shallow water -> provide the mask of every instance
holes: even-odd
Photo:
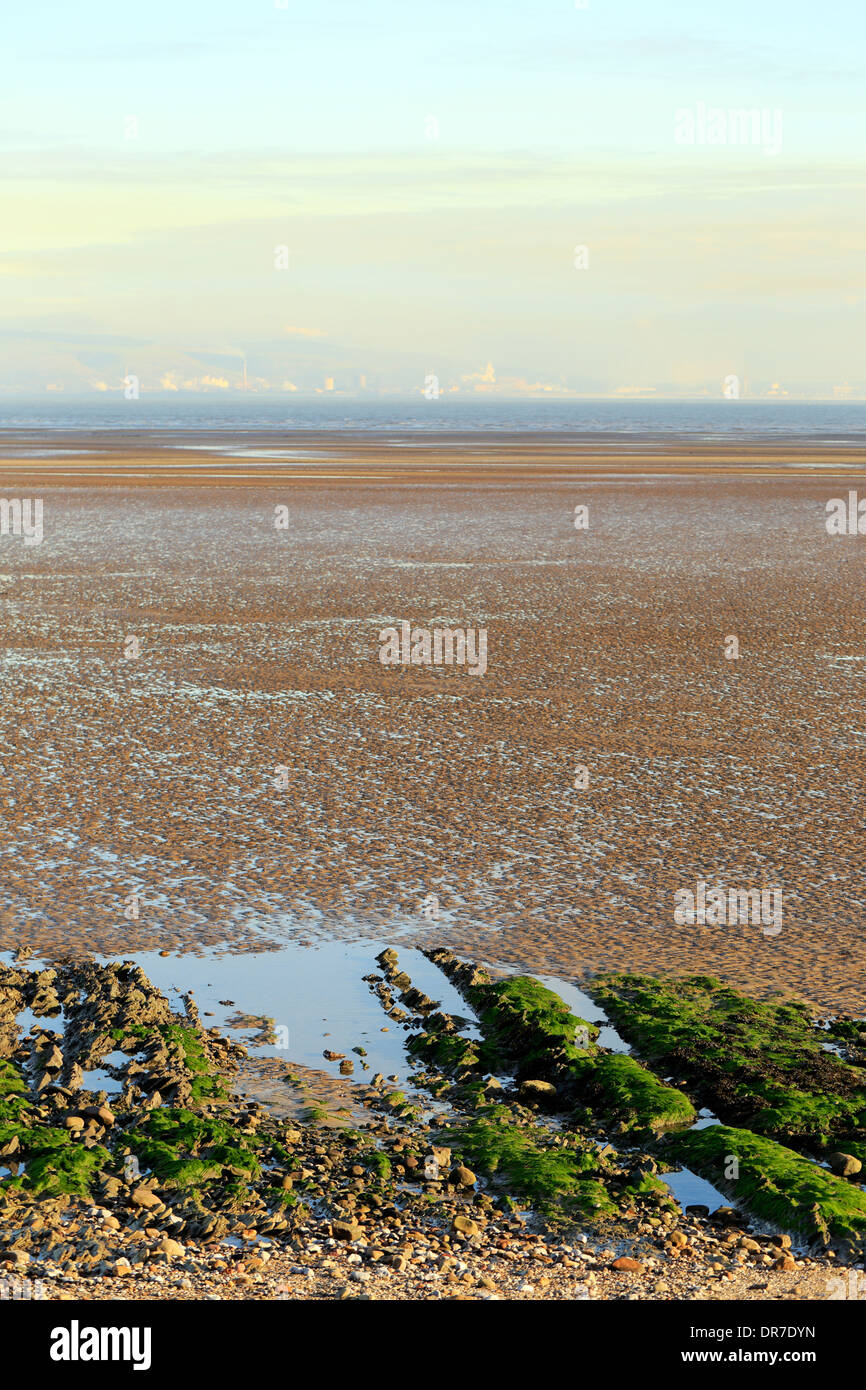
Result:
[[[558,994],[568,1005],[572,1012],[586,1022],[599,1025],[598,1045],[618,1053],[629,1053],[630,1049],[613,1026],[607,1022],[604,1011],[587,995],[571,983],[550,975],[535,975],[534,978]]]
[[[711,1184],[688,1169],[684,1168],[675,1172],[659,1174],[660,1179],[667,1185],[673,1197],[683,1207],[701,1204],[707,1206],[711,1214],[721,1206],[732,1205],[731,1201]]]
[[[249,1047],[252,1056],[284,1059],[341,1078],[339,1059],[331,1062],[323,1057],[324,1050],[342,1053],[355,1064],[354,1080],[367,1080],[377,1072],[397,1077],[397,1085],[407,1086],[417,1064],[405,1055],[405,1026],[388,1018],[363,976],[382,972],[374,957],[390,943],[373,941],[354,944],[331,941],[303,947],[294,942],[274,952],[193,956],[162,957],[157,953],[140,953],[130,956],[180,1012],[183,1006],[178,994],[190,992],[206,1027],[215,1027]],[[448,980],[419,951],[409,948],[400,951],[400,966],[411,976],[413,984],[441,1004],[445,1011],[467,1017],[471,1011]],[[275,1028],[288,1030],[277,1039],[287,1045],[251,1045],[257,1026],[237,1030],[227,1022],[238,1013],[272,1018]],[[365,1058],[351,1052],[356,1045],[367,1049]],[[466,1036],[477,1035],[477,1028],[470,1024]],[[115,958],[97,957],[103,964]]]
[[[82,1088],[95,1093],[104,1092],[107,1097],[120,1095],[123,1089],[123,1083],[117,1080],[105,1068],[96,1068],[83,1073]]]

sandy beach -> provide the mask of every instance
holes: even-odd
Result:
[[[233,433],[218,429],[132,431],[103,429],[96,431],[5,430],[0,455],[0,479],[4,487],[34,485],[116,486],[127,481],[133,487],[228,486],[249,487],[317,481],[326,487],[351,482],[410,483],[517,481],[527,483],[604,476],[612,471],[623,476],[822,476],[836,473],[864,476],[866,453],[856,436],[838,438],[823,449],[808,439],[679,442],[668,436],[570,434],[561,430],[546,439],[542,431],[420,434],[394,432],[383,440],[367,432],[293,429],[288,443],[280,443],[273,429]]]
[[[866,991],[861,818],[866,757],[862,720],[864,541],[826,534],[825,502],[864,485],[866,451],[852,446],[632,443],[520,437],[369,440],[308,433],[284,448],[270,434],[234,440],[104,436],[7,437],[0,473],[3,496],[43,498],[43,544],[0,539],[0,582],[5,648],[2,716],[5,840],[0,948],[43,953],[265,949],[286,939],[430,938],[491,961],[579,981],[602,969],[713,973],[752,992],[791,991],[823,1008],[862,1010]],[[383,667],[378,660],[379,630],[403,622],[487,628],[489,656],[483,679],[457,667]],[[755,925],[677,925],[673,894],[699,883],[782,890],[783,929],[771,936]],[[575,506],[588,506],[588,529],[575,530]],[[733,634],[740,657],[724,655]]]

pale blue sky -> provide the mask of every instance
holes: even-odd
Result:
[[[334,385],[417,389],[428,371],[462,391],[493,361],[498,383],[601,391],[631,384],[706,391],[730,370],[816,392],[844,379],[865,389],[863,214],[866,203],[866,17],[860,4],[735,3],[703,10],[686,3],[505,3],[287,2],[156,0],[142,6],[52,0],[5,18],[0,124],[4,216],[0,228],[0,391],[118,389],[124,371],[137,369],[145,388],[236,380],[243,353],[261,387]],[[782,149],[676,143],[674,111],[699,105],[781,112]],[[273,270],[274,245],[290,246],[289,272]],[[574,270],[573,247],[589,246],[589,270]]]

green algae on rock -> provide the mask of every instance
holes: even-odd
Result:
[[[824,1049],[825,1032],[816,1028],[806,1005],[795,1002],[766,1002],[755,1000],[705,975],[673,980],[621,974],[596,977],[591,990],[628,1042],[650,1063],[663,1065],[689,1080],[699,1097],[724,1119],[797,1147],[817,1151],[866,1140],[866,1072]]]
[[[565,1217],[592,1220],[615,1215],[623,1206],[631,1207],[635,1201],[643,1201],[655,1207],[674,1207],[664,1184],[645,1173],[623,1172],[617,1168],[614,1155],[605,1154],[589,1140],[575,1135],[564,1136],[533,1123],[531,1115],[518,1115],[510,1106],[494,1105],[483,1108],[455,1133],[448,1131],[450,1141],[458,1145],[466,1160],[480,1171],[500,1181],[511,1193],[518,1193],[549,1218]]]
[[[48,1123],[28,1097],[28,1089],[20,1066],[5,1058],[0,1063],[0,1156],[16,1164],[26,1160],[26,1172],[21,1175],[9,1176],[0,1186],[7,1186],[10,1190],[21,1189],[48,1195],[87,1195],[94,1176],[109,1159],[109,1153],[98,1144],[86,1148],[74,1140],[72,1132],[63,1125]]]
[[[529,976],[512,976],[496,982],[486,971],[471,963],[463,963],[448,950],[429,950],[424,954],[448,976],[477,1014],[484,1038],[478,1049],[482,1065],[489,1070],[498,1070],[507,1065],[515,1066],[518,1079],[534,1076],[550,1080],[567,1063],[594,1049],[599,1029],[573,1014],[561,997]]]
[[[690,1125],[695,1119],[695,1109],[686,1095],[667,1085],[634,1058],[602,1051],[597,1044],[598,1028],[573,1014],[565,1002],[553,991],[530,977],[516,975],[497,982],[476,965],[462,963],[448,950],[432,950],[424,953],[450,978],[477,1013],[485,1039],[480,1044],[451,1036],[439,1042],[436,1035],[423,1034],[409,1046],[445,1069],[497,1070],[512,1065],[518,1080],[537,1079],[553,1082],[557,1087],[557,1109],[579,1106],[579,1112],[605,1124],[617,1124],[624,1130],[646,1133]]]
[[[528,976],[513,976],[504,980],[470,987],[468,999],[477,1008],[486,1046],[495,1055],[517,1062],[517,1078],[556,1076],[566,1064],[594,1051],[598,1029],[573,1014],[561,998],[545,986]]]
[[[230,1175],[260,1176],[261,1168],[253,1149],[262,1142],[257,1136],[239,1136],[237,1128],[214,1116],[197,1114],[187,1110],[160,1109],[151,1112],[127,1138],[132,1151],[152,1172],[165,1188],[199,1188]]]
[[[624,1132],[657,1132],[686,1127],[694,1122],[696,1115],[695,1108],[685,1094],[660,1080],[634,1058],[623,1054],[606,1053],[571,1063],[569,1075],[576,1084],[582,1110],[608,1123],[618,1123]]]
[[[866,1194],[791,1149],[747,1130],[720,1125],[669,1136],[662,1151],[683,1162],[738,1201],[754,1215],[792,1233],[824,1243],[838,1243],[866,1248]]]
[[[486,1069],[482,1059],[483,1045],[450,1033],[440,1032],[422,1032],[411,1034],[406,1043],[407,1049],[411,1054],[419,1057],[429,1064],[434,1064],[442,1070],[455,1073],[466,1072],[480,1072]]]
[[[202,1029],[195,1006],[186,1000],[186,1018],[176,1014],[139,968],[126,963],[102,966],[86,961],[46,972],[4,971],[0,983],[4,1014],[12,1010],[0,1037],[6,1057],[0,1058],[0,1145],[12,1170],[0,1183],[0,1192],[54,1196],[90,1197],[96,1186],[120,1182],[129,1154],[144,1162],[164,1187],[195,1190],[216,1179],[258,1175],[258,1163],[244,1129],[193,1111],[224,1100],[235,1057],[245,1053]],[[63,1033],[36,1028],[20,1039],[15,1014],[36,997],[53,1016],[55,998],[63,1010],[65,1025]],[[105,1104],[106,1092],[86,1089],[84,1077],[117,1047],[133,1059],[121,1066],[105,1062],[119,1086],[111,1107]],[[161,1104],[170,1096],[186,1104],[171,1109]]]

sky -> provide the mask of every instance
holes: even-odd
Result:
[[[587,395],[639,392],[720,396],[732,376],[744,394],[866,394],[866,9],[854,0],[728,3],[543,0],[441,0],[423,7],[390,0],[176,0],[124,6],[102,0],[49,1],[5,15],[0,125],[0,395],[121,393],[133,378],[142,393],[359,391]]]

